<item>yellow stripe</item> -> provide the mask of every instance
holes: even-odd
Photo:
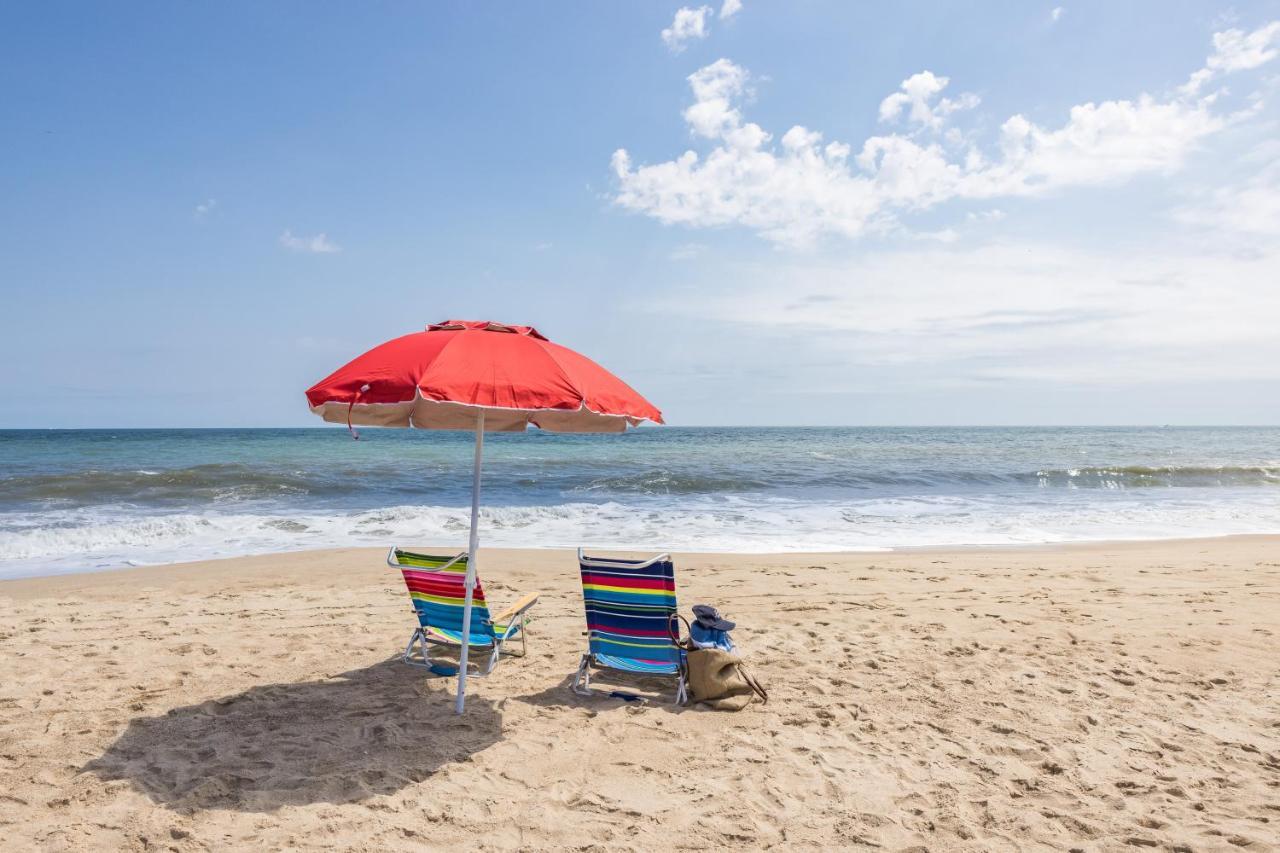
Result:
[[[455,564],[444,568],[442,563],[434,563],[408,562],[401,560],[397,560],[398,564],[401,568],[416,569],[432,573],[465,574],[466,570],[466,566],[465,562]]]
[[[410,595],[413,600],[433,602],[442,605],[462,607],[465,605],[465,598],[451,598],[438,596],[434,596],[419,592],[411,592]],[[473,609],[486,608],[485,598],[477,597],[473,599]]]
[[[643,595],[662,596],[674,597],[675,592],[668,590],[655,590],[639,589],[628,587],[607,586],[592,584],[583,584],[583,589],[595,591],[617,592],[622,593]]]

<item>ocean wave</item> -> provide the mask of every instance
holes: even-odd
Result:
[[[1037,471],[1034,476],[1040,485],[1086,488],[1214,487],[1219,486],[1265,486],[1280,485],[1280,467],[1267,465],[1224,465],[1218,466],[1196,465],[1149,466],[1145,465],[1118,465],[1114,466],[1095,466]]]
[[[194,501],[229,502],[339,492],[342,484],[301,471],[289,472],[271,472],[256,466],[234,463],[214,463],[174,469],[88,470],[74,472],[7,477],[0,480],[6,502],[43,502],[82,505],[121,502],[152,504],[156,503]]]
[[[639,473],[600,477],[570,489],[571,492],[588,493],[595,492],[621,494],[660,495],[676,495],[709,494],[756,491],[769,488],[770,484],[761,478],[742,475],[720,475],[676,472],[669,470],[650,470]]]
[[[708,551],[716,552],[869,551],[918,546],[1033,544],[1072,541],[1170,538],[1248,533],[1280,533],[1280,491],[1230,500],[1202,495],[1159,500],[1129,498],[1123,493],[1078,493],[1040,502],[997,495],[967,497],[926,495],[858,500],[808,501],[738,497],[562,503],[553,505],[484,507],[480,515],[482,543],[489,546]],[[311,548],[403,544],[462,550],[467,540],[470,507],[397,505],[362,511],[322,513],[183,512],[140,516],[121,509],[56,511],[36,514],[0,514],[0,578]]]
[[[1247,487],[1280,485],[1280,465],[1182,465],[1156,466],[1136,464],[1089,466],[1073,468],[1002,471],[978,467],[941,469],[924,466],[897,470],[868,471],[852,467],[848,460],[844,465],[780,465],[774,462],[743,464],[741,471],[678,471],[658,468],[637,473],[597,477],[568,491],[572,493],[611,495],[710,495],[775,491],[797,494],[809,489],[863,491],[959,487],[980,489],[1031,486],[1042,488],[1098,489],[1206,487]]]
[[[727,461],[684,460],[678,465],[623,468],[618,474],[602,464],[507,464],[504,477],[486,477],[485,493],[500,503],[532,502],[549,505],[560,501],[746,495],[809,498],[926,492],[969,494],[989,490],[1095,490],[1274,487],[1280,485],[1280,464],[1180,465],[1115,464],[1002,471],[973,464],[951,466],[875,467],[852,460],[801,463],[794,459],[743,458]],[[281,509],[309,509],[321,504],[348,507],[391,505],[423,497],[434,502],[465,500],[470,474],[461,466],[371,460],[366,468],[316,459],[309,464],[281,465],[230,462],[167,468],[151,465],[125,469],[102,469],[0,477],[0,512],[13,509],[101,507],[124,504],[143,508],[180,510],[257,503]]]

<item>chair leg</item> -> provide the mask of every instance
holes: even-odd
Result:
[[[406,664],[414,666],[428,668],[432,665],[427,644],[421,628],[415,630],[403,654],[403,660]],[[413,652],[415,644],[419,646],[421,656],[420,660],[413,658]]]
[[[517,653],[513,651],[507,651],[507,655],[524,658],[527,654],[527,643],[524,638],[525,628],[523,616],[522,615],[518,627],[514,625],[515,633],[519,635],[521,646],[521,651]],[[500,642],[503,649],[505,648],[506,637],[510,636],[512,632],[508,632]]]
[[[578,669],[575,675],[571,688],[574,693],[585,696],[592,696],[593,692],[590,687],[590,673],[589,669],[590,659],[590,653],[583,655]]]

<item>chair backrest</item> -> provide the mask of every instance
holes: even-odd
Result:
[[[452,557],[426,555],[393,549],[388,561],[400,568],[421,626],[461,632],[465,595],[464,581],[467,568],[467,553]],[[477,576],[472,599],[471,634],[493,638],[494,633],[482,585]]]
[[[622,560],[589,558],[579,550],[579,558],[590,650],[594,654],[601,654],[651,663],[679,663],[679,650],[671,639],[668,626],[677,609],[673,563],[666,554],[646,560]]]

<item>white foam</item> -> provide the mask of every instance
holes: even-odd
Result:
[[[571,502],[547,506],[486,507],[481,512],[482,542],[495,547],[577,547],[740,552],[872,550],[917,546],[1026,544],[1117,539],[1153,539],[1245,533],[1280,533],[1280,497],[1255,492],[1236,497],[1180,494],[1177,500],[1112,494],[1105,499],[1070,491],[1050,501],[1033,502],[1011,496],[928,496],[825,501],[731,497],[648,500],[633,502]],[[0,577],[38,575],[287,550],[358,545],[417,544],[465,548],[469,507],[400,505],[358,512],[294,513],[215,512],[141,515],[129,506],[0,516]]]

